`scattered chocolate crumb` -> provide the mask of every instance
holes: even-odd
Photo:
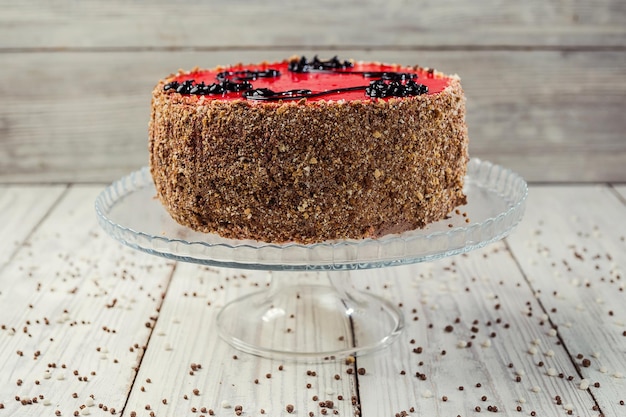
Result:
[[[427,376],[425,374],[418,372],[416,372],[415,376],[421,380],[423,381],[427,379]]]

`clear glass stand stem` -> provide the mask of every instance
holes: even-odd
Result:
[[[390,302],[372,294],[357,290],[350,281],[359,271],[334,270],[330,271],[270,271],[270,284],[266,289],[235,300],[223,307],[217,319],[220,336],[229,343],[240,350],[263,357],[309,361],[336,359],[368,353],[389,345],[402,331],[404,324],[402,313]]]

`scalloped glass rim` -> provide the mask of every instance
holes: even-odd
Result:
[[[460,213],[452,214],[450,218],[430,225],[425,228],[373,239],[331,241],[307,245],[295,243],[277,244],[247,240],[226,239],[214,234],[199,233],[174,222],[157,199],[149,169],[145,167],[128,175],[113,183],[100,193],[95,202],[98,220],[102,228],[115,239],[132,248],[171,259],[210,265],[241,268],[274,270],[333,269],[364,269],[428,261],[473,250],[503,238],[518,224],[523,215],[528,186],[520,175],[497,165],[473,157],[469,162],[465,190],[469,203],[459,208]]]

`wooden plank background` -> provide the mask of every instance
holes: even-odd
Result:
[[[354,0],[342,1],[273,1],[249,0],[236,3],[192,0],[173,2],[103,1],[53,1],[35,0],[16,2],[0,1],[0,182],[109,182],[147,163],[147,126],[151,89],[158,79],[180,68],[277,59],[300,54],[426,65],[461,76],[468,100],[468,119],[472,155],[506,165],[535,182],[626,182],[626,2],[621,0],[504,2],[495,0],[459,1]]]

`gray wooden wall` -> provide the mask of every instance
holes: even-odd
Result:
[[[626,0],[549,0],[515,1],[493,0],[344,0],[138,1],[105,0],[93,1],[0,1],[0,182],[80,182],[111,181],[147,163],[147,129],[151,89],[158,79],[180,68],[277,59],[299,54],[424,65],[460,75],[468,98],[468,117],[472,155],[506,165],[533,181],[626,181]]]

